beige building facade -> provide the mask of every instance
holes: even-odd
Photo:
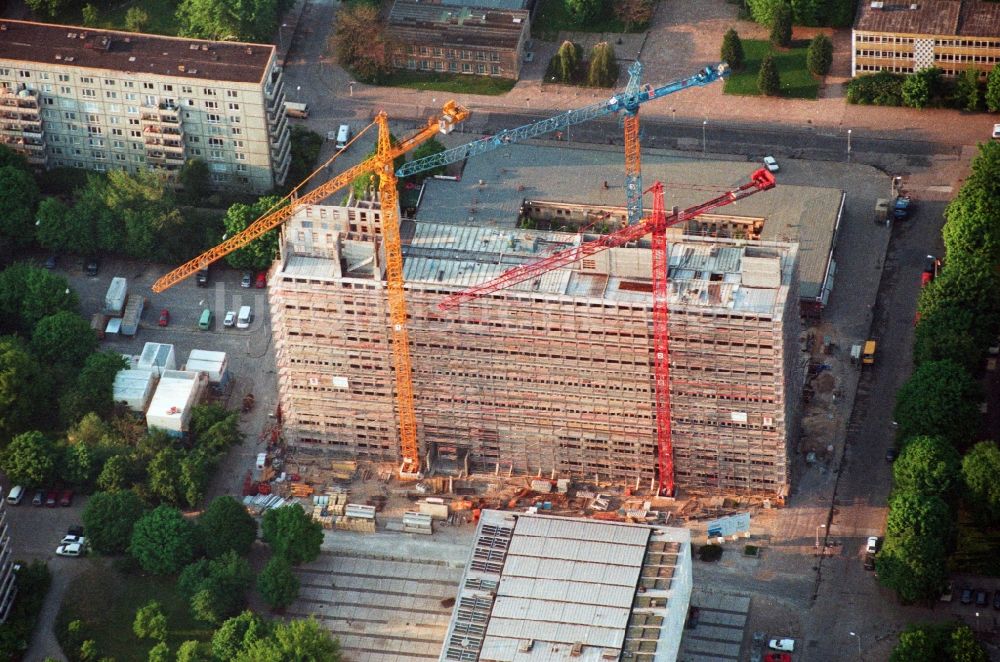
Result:
[[[152,168],[174,179],[186,160],[200,158],[207,162],[214,187],[264,193],[283,183],[290,163],[290,134],[285,112],[283,75],[272,45],[216,42],[6,20],[0,21],[0,142],[25,154],[32,165],[40,168],[73,167],[102,171],[121,168],[132,172]]]

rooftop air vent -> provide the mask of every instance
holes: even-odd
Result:
[[[910,4],[910,10],[915,10],[919,9],[919,4],[915,3]]]
[[[135,56],[129,56],[128,61],[131,62],[135,62],[136,59]]]
[[[206,44],[201,44],[200,49],[203,51],[208,51],[208,45]]]
[[[63,57],[61,54],[56,54],[55,56],[55,60],[60,61],[64,58]]]
[[[195,43],[191,43],[189,46],[189,49],[192,50],[198,50],[199,48],[199,44]]]
[[[873,0],[870,5],[872,9],[881,9],[884,7],[884,3],[880,0]]]
[[[73,56],[66,56],[64,59],[65,62],[73,62],[75,59],[75,57]]]

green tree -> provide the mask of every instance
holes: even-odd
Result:
[[[115,376],[125,365],[122,355],[111,350],[92,354],[87,358],[75,384],[65,393],[61,404],[64,422],[78,421],[86,413],[93,412],[101,416],[108,416],[113,408],[113,387]]]
[[[194,158],[186,161],[179,173],[178,179],[183,189],[184,198],[189,204],[196,205],[202,204],[205,199],[211,194],[212,188],[208,165],[204,159]]]
[[[211,502],[198,519],[198,525],[205,548],[206,554],[209,558],[217,558],[230,551],[234,551],[240,555],[248,554],[257,536],[257,523],[242,504],[231,496],[219,496]]]
[[[257,582],[257,589],[263,599],[272,609],[281,610],[287,607],[298,597],[300,584],[287,560],[279,556],[273,556],[259,576]]]
[[[116,492],[97,492],[90,497],[82,513],[82,519],[91,547],[104,554],[119,554],[126,550],[132,538],[134,527],[144,513],[144,504],[134,492],[125,490]]]
[[[0,216],[0,246],[9,249],[23,248],[30,245],[35,235],[35,213],[39,195],[37,184],[31,174],[13,166],[1,166],[0,171],[0,206],[4,211]]]
[[[762,62],[758,75],[757,83],[760,93],[767,96],[778,96],[780,93],[780,88],[781,84],[778,70],[772,55],[768,54]]]
[[[947,576],[946,556],[944,542],[939,538],[931,536],[906,535],[898,537],[888,536],[880,552],[876,557],[876,568],[880,584],[895,591],[900,601],[907,604],[919,601],[928,601],[937,599],[945,587]]]
[[[996,64],[990,71],[987,77],[987,83],[985,95],[985,101],[987,109],[991,112],[995,112],[1000,111],[1000,64]]]
[[[190,452],[181,460],[178,482],[179,495],[188,508],[196,508],[204,498],[214,463],[205,453],[198,450]]]
[[[962,459],[962,477],[967,496],[966,502],[978,513],[992,523],[1000,521],[1000,483],[997,479],[1000,474],[1000,449],[994,441],[984,441],[974,445]]]
[[[281,654],[283,660],[295,660],[299,662],[340,662],[341,656],[339,645],[337,641],[333,639],[328,631],[322,628],[314,618],[296,619],[276,624],[274,628],[273,637]]]
[[[268,268],[276,256],[278,249],[278,232],[276,229],[268,232],[248,245],[232,252],[226,257],[227,263],[234,268],[239,269],[262,270]],[[228,237],[232,237],[245,229],[254,221],[279,203],[279,198],[272,196],[267,196],[261,198],[252,205],[237,203],[229,208],[224,219],[224,225]]]
[[[957,107],[969,112],[975,112],[981,110],[983,105],[983,99],[979,81],[979,72],[975,69],[965,69],[957,77],[953,103]]]
[[[775,10],[771,24],[770,41],[774,46],[787,47],[790,45],[792,36],[792,19],[793,19],[791,6],[785,3],[781,3]]]
[[[413,161],[433,156],[445,151],[446,148],[437,140],[433,138],[418,146],[413,152],[412,157]],[[446,166],[439,166],[425,171],[415,177],[424,178],[442,174],[446,171]]]
[[[906,77],[903,83],[902,90],[903,103],[907,106],[919,109],[927,107],[939,92],[941,75],[942,71],[934,66],[920,70]]]
[[[888,106],[903,106],[902,87],[905,80],[904,75],[884,71],[873,74],[858,75],[846,84],[847,101],[852,104],[868,104]]]
[[[191,429],[195,442],[195,447],[211,456],[221,455],[232,446],[242,442],[242,435],[239,430],[239,412],[231,411],[217,405],[200,405],[193,408],[192,413]]]
[[[818,26],[822,24],[827,3],[821,0],[791,0],[791,8],[795,24],[806,26]]]
[[[290,7],[291,3],[284,0],[251,0],[247,2],[239,2],[235,0],[182,0],[177,11],[177,17],[183,36],[219,40],[231,40],[267,43],[276,31],[278,18],[282,12]]]
[[[958,448],[973,441],[978,430],[980,416],[978,406],[980,395],[979,386],[963,368],[949,361],[932,361],[921,364],[897,392],[894,418],[898,425],[898,435],[901,440],[922,435],[940,436]]]
[[[84,491],[89,492],[92,488],[97,468],[94,453],[90,446],[83,444],[68,444],[62,447],[58,467],[59,476],[62,481]]]
[[[150,18],[148,13],[140,7],[131,7],[126,12],[124,17],[126,29],[132,32],[136,32],[140,33],[145,32],[150,22]]]
[[[655,0],[614,0],[613,10],[615,15],[624,25],[626,32],[632,32],[644,30],[647,28],[652,18],[655,5]]]
[[[97,248],[93,220],[84,214],[76,213],[57,198],[53,197],[46,197],[39,203],[36,214],[36,236],[40,245],[49,250],[63,252],[81,254],[92,254]]]
[[[165,503],[176,506],[180,501],[180,463],[183,457],[181,452],[171,447],[166,447],[157,453],[147,467],[150,493]]]
[[[600,42],[594,46],[590,54],[590,61],[588,75],[588,85],[595,87],[614,87],[619,74],[618,66],[613,47],[607,42]]]
[[[940,662],[948,658],[949,632],[952,626],[932,624],[911,624],[899,635],[899,640],[890,657],[890,662]]]
[[[137,610],[133,624],[133,633],[140,639],[152,639],[163,642],[167,635],[167,619],[159,602],[151,600]]]
[[[91,27],[97,27],[99,20],[99,13],[97,8],[93,4],[87,3],[82,7],[82,18],[84,26]]]
[[[172,659],[169,648],[165,641],[161,641],[152,647],[149,651],[147,660],[150,662],[172,662]]]
[[[0,320],[0,330],[7,332],[17,332],[28,337],[33,333],[34,327],[43,317],[62,311],[76,312],[78,305],[78,299],[65,278],[50,271],[23,263],[17,263],[0,272],[0,313],[4,316]]]
[[[24,155],[14,150],[6,145],[0,145],[0,167],[10,166],[29,173],[33,170],[29,165]]]
[[[346,4],[338,12],[335,33],[335,46],[338,62],[353,73],[362,82],[378,84],[392,71],[391,53],[385,33],[385,28],[377,6],[358,2]]]
[[[32,335],[30,349],[39,360],[50,365],[62,365],[74,368],[82,366],[86,358],[97,348],[97,339],[88,322],[77,314],[66,311],[61,311],[41,319],[36,326]]]
[[[581,60],[581,46],[568,40],[563,42],[556,54],[556,58],[558,70],[559,80],[565,83],[570,83],[576,80]]]
[[[971,371],[979,364],[986,345],[982,338],[989,331],[975,311],[960,303],[944,302],[926,313],[921,313],[920,320],[915,331],[913,356],[916,366],[928,361],[949,360]]]
[[[779,6],[785,4],[787,0],[747,0],[746,5],[749,12],[753,20],[761,25],[770,26],[774,24],[774,18]]]
[[[98,475],[96,484],[99,489],[106,492],[115,492],[124,490],[128,487],[130,476],[132,462],[125,454],[116,454],[108,458]]]
[[[823,76],[829,73],[833,59],[833,45],[831,40],[824,34],[817,34],[810,42],[807,52],[807,67],[812,74],[819,76]]]
[[[96,641],[89,639],[81,643],[79,651],[79,657],[81,662],[96,662],[98,659],[98,653]]]
[[[283,557],[293,564],[297,564],[314,560],[319,554],[323,538],[322,526],[308,515],[298,503],[269,510],[265,512],[262,525],[263,540],[271,545],[274,554]]]
[[[19,338],[0,336],[0,439],[7,439],[30,428],[33,423],[41,420],[47,401],[45,380],[41,368],[35,360],[26,350]]]
[[[41,432],[30,431],[15,436],[0,457],[0,467],[12,483],[32,487],[39,486],[47,483],[53,474],[55,466],[56,450],[52,442],[45,437]]]
[[[959,485],[961,473],[961,458],[953,446],[943,438],[934,436],[918,436],[907,441],[899,457],[892,466],[895,483],[897,490],[910,490],[920,494],[938,496],[946,500],[952,495]]]
[[[178,509],[166,505],[162,505],[144,515],[135,523],[129,548],[129,552],[139,563],[145,571],[155,574],[172,574],[179,570],[192,559],[195,553],[195,538],[194,525],[186,519]]]
[[[245,611],[240,614],[223,622],[216,630],[212,637],[211,645],[213,654],[217,660],[235,660],[251,645],[258,640],[270,637],[268,624],[251,611]]]
[[[167,185],[161,173],[145,170],[130,173],[122,169],[108,171],[100,192],[101,199],[114,220],[114,227],[124,234],[119,234],[115,250],[132,257],[147,259],[151,257],[169,254],[171,246],[189,241],[189,237],[178,237],[179,231],[183,226],[183,219],[177,209],[172,188]]]
[[[969,626],[963,624],[956,627],[951,633],[949,644],[949,649],[950,659],[954,662],[988,662],[989,656],[978,641]]]
[[[727,63],[735,72],[743,69],[745,62],[745,55],[741,40],[737,31],[732,27],[728,29],[723,38],[720,55],[722,60]]]
[[[948,506],[939,496],[922,494],[912,491],[896,490],[890,499],[890,509],[887,520],[887,536],[897,538],[912,535],[934,537],[944,540],[950,539],[952,528],[952,515]]]
[[[564,0],[565,6],[572,19],[579,25],[586,25],[599,18],[602,12],[602,7],[601,0]]]
[[[178,587],[191,603],[192,614],[199,620],[210,623],[218,623],[224,619],[239,613],[245,604],[245,595],[253,580],[253,573],[248,562],[233,551],[228,551],[216,560],[200,560],[185,567],[178,581]]]
[[[178,648],[176,658],[176,662],[214,662],[210,643],[193,640],[189,640],[182,643]]]

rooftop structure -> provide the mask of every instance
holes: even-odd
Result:
[[[576,229],[599,221],[617,225],[626,217],[620,171],[622,156],[619,151],[569,150],[531,145],[514,145],[467,162],[460,181],[428,180],[416,218],[504,231],[526,220],[538,227]],[[846,197],[841,189],[783,184],[697,218],[690,226],[673,232],[673,238],[680,233],[798,243],[799,293],[805,313],[818,313],[824,306],[833,284],[833,251]],[[727,190],[747,178],[747,163],[698,162],[652,154],[643,154],[644,180],[666,182],[666,204],[684,209],[709,197],[705,189]]]
[[[207,377],[204,373],[167,370],[162,373],[160,380],[146,413],[146,419],[148,427],[162,430],[173,436],[181,436],[187,432],[193,406],[197,404],[207,382]]]
[[[32,165],[42,168],[81,167],[99,171],[120,168],[133,172],[151,167],[173,180],[187,159],[201,158],[207,161],[214,186],[262,193],[283,182],[290,164],[289,129],[285,118],[282,74],[272,45],[200,40],[2,19],[0,23],[0,142],[24,153]]]
[[[144,346],[138,362],[138,367],[154,370],[158,375],[162,375],[164,371],[176,369],[176,364],[174,346],[170,344],[147,342]]]
[[[228,378],[228,367],[227,357],[225,352],[192,349],[184,369],[187,371],[200,371],[207,374],[211,383],[216,384],[224,384]]]
[[[513,0],[489,0],[483,4],[451,2],[438,4],[408,0],[396,0],[391,9],[387,24],[387,32],[394,45],[392,60],[394,67],[415,70],[485,75],[518,79],[525,43],[530,33],[530,12],[518,5],[524,4]]]
[[[852,75],[882,70],[900,73],[911,73],[923,68],[936,66],[944,70],[946,75],[954,75],[967,68],[977,69],[983,76],[990,71],[1000,55],[1000,5],[984,0],[926,0],[907,2],[896,0],[866,0],[860,3],[853,31]]]
[[[123,402],[134,412],[141,414],[145,412],[152,396],[159,372],[148,368],[121,369],[116,375],[113,386],[113,399],[115,403]]]
[[[547,662],[560,660],[590,662],[628,659],[637,662],[673,662],[677,657],[692,588],[690,533],[685,529],[513,513],[485,510],[482,514],[439,661]]]
[[[651,325],[651,255],[648,244],[612,249],[443,314],[434,306],[443,296],[495,276],[507,268],[581,241],[579,234],[406,221],[402,226],[414,389],[422,464],[439,470],[450,463],[469,470],[551,474],[646,484],[654,478],[656,452]],[[752,493],[780,497],[788,491],[788,447],[797,428],[798,359],[797,246],[786,243],[691,237],[670,245],[671,361],[676,478],[681,490],[715,493]],[[301,210],[283,227],[283,252],[269,291],[286,437],[293,446],[312,446],[359,459],[399,462],[384,290],[384,254],[377,238],[351,229],[379,225],[377,208],[313,206]]]

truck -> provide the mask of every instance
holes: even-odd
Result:
[[[287,116],[294,118],[305,119],[309,117],[309,111],[308,104],[304,103],[292,102],[286,101],[284,104]]]
[[[112,280],[106,293],[104,304],[104,314],[114,317],[121,316],[126,303],[127,293],[127,279],[123,277],[115,277]]]
[[[122,317],[121,327],[119,333],[125,336],[134,336],[138,329],[140,320],[145,304],[145,297],[134,294],[128,297]]]
[[[876,202],[875,206],[874,221],[875,224],[886,224],[888,217],[889,199],[883,198],[879,198]]]
[[[898,221],[906,220],[909,216],[912,210],[911,199],[907,196],[900,195],[896,199],[893,206],[893,218]]]

